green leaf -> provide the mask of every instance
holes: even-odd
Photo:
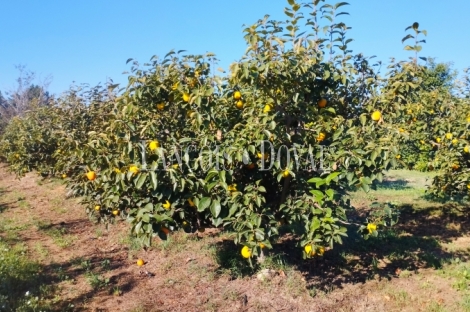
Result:
[[[207,197],[203,197],[198,203],[197,209],[198,207],[198,212],[202,212],[206,210],[211,204],[211,198]]]
[[[334,172],[330,174],[325,178],[325,180],[327,185],[333,180],[341,174],[341,172]]]
[[[220,170],[222,171],[219,171],[219,177],[221,181],[225,183],[226,181],[226,172],[224,170]]]
[[[342,6],[347,5],[349,5],[349,3],[345,2],[342,2],[335,4],[334,9],[335,7],[335,10]]]
[[[232,217],[238,210],[238,204],[232,204],[229,210],[229,214],[228,218]]]
[[[402,39],[402,43],[407,40],[411,38],[415,38],[411,35],[409,34]]]
[[[144,184],[146,179],[148,175],[148,173],[143,173],[143,175],[142,173],[137,181],[136,186],[137,189],[141,189],[142,185]]]
[[[334,195],[334,191],[333,189],[329,189],[325,191],[325,194],[330,198],[328,199],[333,200]]]
[[[314,195],[317,201],[320,202],[323,200],[324,196],[324,195],[321,191],[317,190],[310,190],[310,193]]]
[[[217,218],[219,215],[221,211],[221,206],[219,201],[217,200],[213,200],[210,209],[212,214],[214,218]]]
[[[313,232],[319,228],[320,228],[321,223],[319,219],[316,217],[314,217],[311,224],[310,225],[310,231]]]
[[[315,177],[310,179],[306,182],[311,183],[317,183],[325,181],[323,179],[318,177]]]
[[[151,183],[154,191],[157,187],[158,183],[157,184],[157,179],[155,171],[151,170],[153,171],[150,171]]]
[[[366,126],[365,125],[367,121],[367,118],[365,114],[362,114],[360,117],[360,121],[362,126]]]
[[[361,184],[362,189],[366,192],[369,192],[370,190],[370,188],[368,184],[364,183]]]

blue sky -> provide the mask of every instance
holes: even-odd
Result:
[[[15,65],[22,64],[42,78],[51,75],[53,79],[49,89],[53,94],[63,92],[74,82],[91,84],[104,83],[108,77],[119,83],[125,83],[127,79],[122,73],[130,68],[125,63],[128,58],[134,58],[143,64],[154,55],[164,56],[171,49],[183,49],[193,54],[212,52],[220,59],[219,66],[224,68],[242,56],[246,48],[242,32],[242,25],[253,23],[268,13],[272,19],[285,20],[283,9],[287,4],[287,0],[166,0],[135,0],[131,1],[117,0],[82,0],[78,1],[50,0],[0,0],[0,91],[10,90],[15,84],[15,79],[18,75]],[[442,2],[435,0],[397,0],[393,1],[377,0],[350,0],[350,6],[343,7],[351,14],[341,19],[352,28],[349,35],[355,41],[350,45],[356,53],[362,52],[366,55],[374,55],[386,63],[391,56],[403,60],[412,55],[402,49],[401,38],[405,36],[405,28],[416,21],[429,33],[421,55],[435,57],[442,62],[452,62],[459,71],[470,66],[469,52],[470,46],[468,14],[470,10],[470,0],[449,0]]]

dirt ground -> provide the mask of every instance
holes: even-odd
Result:
[[[467,289],[468,283],[465,273],[470,246],[467,215],[408,211],[404,210],[400,226],[392,233],[374,241],[359,242],[357,237],[350,237],[340,249],[327,252],[323,258],[309,261],[301,261],[301,253],[289,236],[282,237],[261,268],[275,270],[273,279],[259,280],[256,273],[246,273],[246,266],[240,263],[238,247],[234,246],[228,238],[229,234],[210,231],[201,234],[171,233],[167,242],[156,238],[153,248],[144,251],[127,233],[127,222],[120,220],[108,228],[91,222],[76,198],[67,199],[63,182],[55,180],[45,180],[32,173],[19,180],[0,165],[0,218],[8,230],[0,231],[0,235],[13,243],[25,243],[32,258],[40,262],[42,271],[48,278],[47,283],[54,289],[48,299],[56,311],[375,311],[470,311],[470,297]],[[138,258],[144,259],[145,265],[139,268],[135,263]]]

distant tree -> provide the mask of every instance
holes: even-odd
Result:
[[[451,89],[453,85],[455,79],[457,75],[457,71],[452,69],[450,63],[436,63],[435,58],[427,58],[427,62],[422,73],[422,83],[421,88],[427,91],[432,91],[438,89]]]
[[[14,89],[7,92],[5,92],[5,98],[0,92],[0,132],[1,132],[10,119],[16,116],[21,115],[26,111],[37,106],[48,105],[52,99],[46,88],[50,85],[50,77],[48,77],[37,84],[33,83],[36,78],[35,73],[26,69],[25,66],[20,65],[15,67],[19,70],[19,76],[16,80],[16,85]]]
[[[1,91],[0,92],[0,107],[4,107],[8,105],[7,99],[3,97],[3,95]]]

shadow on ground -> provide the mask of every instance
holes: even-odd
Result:
[[[138,282],[132,274],[127,272],[122,272],[121,268],[127,266],[127,252],[103,251],[95,255],[84,258],[75,258],[65,262],[56,262],[45,265],[30,259],[27,251],[20,251],[11,254],[7,249],[8,259],[0,253],[1,260],[0,267],[0,311],[15,311],[31,305],[24,302],[29,300],[42,311],[80,311],[84,303],[101,294],[106,295],[114,295],[132,290]],[[74,293],[73,297],[63,298],[57,295],[57,288],[60,283],[65,282],[74,284],[79,278],[85,278],[89,287]],[[64,223],[39,225],[39,230],[63,230],[68,234],[81,234],[81,223],[89,220],[80,220]],[[25,238],[8,235],[0,235],[0,243],[13,250],[25,242]],[[35,297],[41,298],[38,302],[33,302]]]
[[[125,261],[120,261],[113,259],[107,268],[103,263],[107,260],[101,255],[98,257],[88,258],[87,260],[81,259],[74,259],[65,263],[52,263],[48,265],[33,264],[27,271],[24,267],[20,267],[21,271],[15,270],[3,277],[2,284],[0,288],[0,311],[2,306],[12,310],[24,304],[25,296],[27,292],[33,299],[36,295],[43,300],[49,300],[40,306],[47,311],[81,311],[80,307],[88,300],[102,293],[106,295],[117,294],[112,292],[117,289],[121,292],[127,292],[134,288],[137,282],[135,278],[129,273],[125,272],[114,274],[107,278],[103,277],[105,273],[109,273],[125,264]],[[57,285],[62,282],[74,283],[80,277],[86,278],[90,286],[88,290],[82,291],[72,298],[60,299],[54,298]]]
[[[412,187],[408,185],[409,183],[407,180],[403,179],[385,179],[381,182],[375,181],[372,185],[372,189],[383,189],[396,190],[400,190],[411,189]]]
[[[358,228],[350,228],[348,232],[349,237],[345,238],[342,245],[336,245],[334,249],[326,252],[324,256],[306,260],[302,260],[302,249],[298,246],[296,237],[290,234],[283,235],[278,243],[274,245],[270,255],[274,255],[280,263],[297,268],[306,277],[309,288],[325,291],[329,291],[336,288],[341,288],[343,284],[356,283],[363,283],[371,279],[390,279],[397,276],[402,271],[406,270],[414,272],[420,269],[431,268],[437,269],[455,257],[465,261],[469,259],[470,253],[466,251],[448,252],[442,247],[441,243],[445,243],[462,236],[470,234],[470,221],[468,217],[469,208],[454,204],[448,204],[440,207],[432,207],[415,211],[411,205],[400,207],[400,222],[392,229],[379,229],[379,235],[365,240],[356,232]],[[235,278],[255,273],[259,266],[250,268],[240,256],[240,248],[230,241],[224,241],[216,244],[218,251],[217,260],[223,272],[230,271]]]

